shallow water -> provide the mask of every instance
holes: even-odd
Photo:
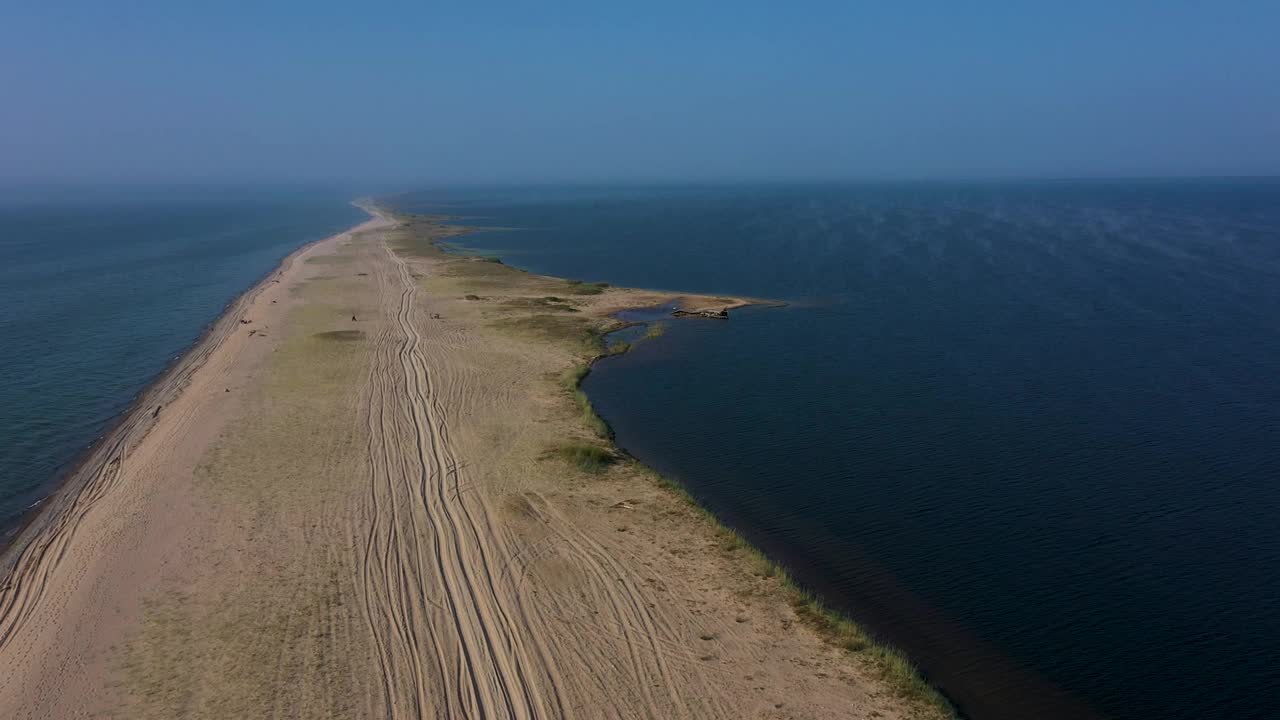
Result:
[[[144,387],[200,336],[226,305],[300,245],[347,228],[365,216],[342,196],[271,192],[88,190],[0,198],[0,387],[0,530],[11,527],[21,513],[46,495],[53,480],[71,464]]]
[[[625,448],[669,476],[881,636],[903,647],[974,718],[1280,718],[1280,483],[1280,181],[1243,181],[692,188],[476,190],[402,197],[404,205],[512,229],[473,234],[461,243],[538,272],[625,285],[747,295],[790,300],[788,308],[738,310],[729,322],[686,320],[670,323],[666,335],[597,365],[584,387]]]

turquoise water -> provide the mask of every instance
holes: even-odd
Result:
[[[469,236],[462,243],[533,271],[625,285],[786,299],[788,308],[739,310],[730,321],[672,321],[664,336],[597,364],[584,387],[624,448],[685,486],[711,509],[792,569],[801,580],[908,653],[973,718],[1276,718],[1280,711],[1280,289],[1280,181],[1224,181],[661,188],[536,188],[423,193],[397,199],[407,207],[468,217],[466,222],[508,228]]]
[[[365,216],[343,196],[272,191],[91,190],[13,194],[0,198],[0,443],[0,528],[9,528],[24,511],[45,496],[53,482],[130,403],[135,395],[193,343],[228,303],[274,267],[281,258],[299,246],[349,227]]]

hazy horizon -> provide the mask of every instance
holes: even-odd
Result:
[[[357,9],[336,3],[277,3],[267,8],[180,8],[150,1],[112,9],[77,0],[55,8],[11,8],[0,31],[0,72],[7,100],[0,114],[0,185],[129,182],[316,184],[390,191],[434,184],[764,182],[1280,176],[1280,88],[1270,78],[1280,58],[1269,29],[1280,24],[1280,6],[1249,2],[1222,8],[1140,2],[1032,8],[1011,4],[973,10],[936,2],[899,3],[890,8],[851,8],[826,1],[784,10],[761,3],[737,4],[730,14],[714,6],[659,2],[634,10],[573,3],[549,12],[519,7],[468,8],[407,6]]]

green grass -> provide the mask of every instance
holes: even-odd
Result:
[[[646,339],[655,339],[663,336],[666,332],[667,327],[665,323],[657,322],[656,323],[650,324],[646,330],[644,337]]]
[[[437,245],[442,239],[442,234],[439,226],[426,222],[421,222],[411,216],[409,218],[401,217],[400,221],[406,224],[390,232],[389,240],[393,248],[398,254],[421,257],[436,257],[445,253]]]
[[[580,417],[584,425],[593,432],[596,436],[607,439],[611,437],[611,432],[608,426],[595,411],[589,399],[581,389],[580,385],[582,380],[590,371],[589,365],[581,365],[565,372],[561,379],[562,386],[574,400],[579,409]]]
[[[585,472],[596,474],[603,472],[618,459],[616,455],[607,449],[596,445],[574,443],[558,446],[549,451],[547,455],[559,458]]]
[[[539,314],[520,317],[506,318],[494,322],[492,326],[502,331],[548,342],[563,344],[584,354],[595,356],[604,352],[603,334],[594,321],[588,318],[560,315]]]
[[[585,283],[579,280],[567,280],[567,293],[575,295],[598,295],[603,293],[610,285],[604,282],[590,283]]]
[[[500,263],[493,263],[468,259],[459,259],[443,265],[442,272],[447,276],[479,280],[493,280],[499,278],[509,278],[514,269]]]

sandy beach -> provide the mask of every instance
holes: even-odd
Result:
[[[943,713],[895,681],[875,647],[851,642],[813,618],[774,569],[660,479],[614,448],[575,386],[621,309],[677,302],[689,310],[733,308],[743,300],[623,289],[533,275],[488,259],[447,254],[435,244],[463,230],[424,218],[395,218],[371,207],[374,218],[346,232],[304,247],[233,304],[208,334],[139,400],[0,558],[0,718],[249,718],[931,718]]]

